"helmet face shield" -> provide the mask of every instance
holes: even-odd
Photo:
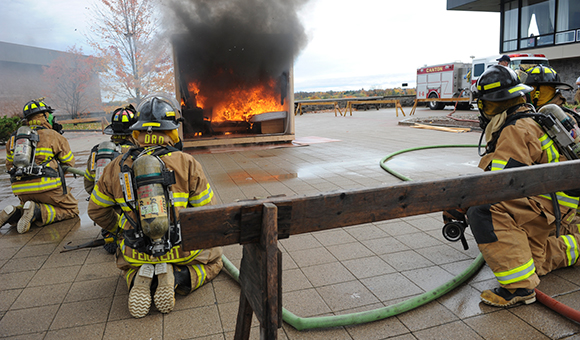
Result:
[[[163,95],[152,95],[145,98],[139,105],[137,109],[137,122],[130,127],[131,130],[173,130],[179,128],[179,122],[176,117],[180,114],[178,103],[176,99]]]

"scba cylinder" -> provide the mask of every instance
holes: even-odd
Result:
[[[154,241],[160,241],[169,229],[169,223],[168,206],[163,185],[159,182],[162,177],[162,165],[160,160],[153,156],[148,155],[144,155],[137,158],[133,164],[133,170],[137,187],[137,193],[141,227],[144,234]]]
[[[101,176],[106,165],[110,163],[114,157],[116,146],[113,142],[109,141],[104,141],[99,144],[97,151],[95,169],[95,182],[97,182]]]
[[[33,147],[32,143],[31,138],[34,133],[30,127],[26,126],[21,126],[17,131],[15,139],[13,165],[18,168],[29,167],[32,163],[32,157]]]

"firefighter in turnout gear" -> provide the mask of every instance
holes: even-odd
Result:
[[[526,74],[524,83],[532,87],[534,89],[529,93],[530,101],[538,111],[543,106],[549,104],[554,104],[561,106],[566,103],[566,99],[561,93],[562,90],[571,90],[574,88],[568,84],[561,82],[560,77],[556,71],[552,67],[544,65],[536,65],[526,71]]]
[[[136,115],[136,111],[132,104],[118,108],[112,113],[111,122],[104,130],[104,134],[111,135],[110,141],[103,142],[93,147],[87,161],[87,168],[84,174],[84,185],[85,189],[89,195],[92,193],[95,181],[98,180],[105,166],[109,163],[116,157],[127,152],[133,147],[138,146],[138,142],[133,137],[130,128],[137,120]],[[105,240],[113,240],[103,246],[105,250],[111,254],[115,253],[117,247],[116,236],[104,229],[102,229],[102,235]],[[118,213],[122,213],[119,208]]]
[[[539,277],[559,268],[576,264],[578,257],[580,234],[558,234],[555,230],[560,223],[565,226],[571,222],[578,206],[578,194],[575,190],[534,196],[471,207],[467,211],[467,218],[480,251],[499,283],[500,287],[483,291],[481,295],[482,302],[496,306],[507,306],[522,302],[529,304],[535,301],[535,288],[540,282]],[[517,75],[510,69],[495,65],[489,68],[481,75],[476,84],[481,126],[487,143],[479,167],[487,171],[497,171],[515,167],[566,161],[565,157],[537,121],[543,114],[536,113],[533,107],[526,103],[525,95],[535,89],[520,82]]]
[[[10,176],[12,191],[20,200],[20,206],[10,205],[0,212],[0,226],[8,222],[12,225],[16,224],[18,233],[26,233],[32,225],[43,226],[59,221],[75,217],[79,215],[78,202],[66,187],[66,183],[62,166],[73,167],[75,161],[67,139],[62,136],[60,131],[62,127],[56,123],[52,115],[53,109],[45,104],[41,99],[29,101],[23,108],[24,120],[24,126],[18,129],[11,137],[6,146],[6,168]]]
[[[122,229],[116,265],[121,269],[129,289],[128,306],[131,315],[137,318],[147,316],[152,299],[160,313],[169,313],[175,306],[175,292],[186,295],[216,277],[223,266],[221,247],[188,251],[182,249],[179,222],[179,210],[188,207],[197,207],[215,204],[214,194],[200,164],[191,155],[180,152],[174,145],[180,142],[178,131],[179,122],[176,118],[179,107],[175,99],[161,95],[153,95],[144,99],[137,109],[137,121],[131,128],[134,138],[138,140],[140,146],[115,159],[106,166],[90,197],[88,215],[99,225],[113,234]],[[117,214],[115,206],[121,206],[122,214]]]
[[[113,159],[112,157],[119,154],[123,154],[133,147],[138,146],[137,142],[133,137],[130,128],[136,121],[136,111],[132,104],[118,108],[112,113],[111,122],[104,130],[104,134],[111,135],[110,142],[104,142],[94,146],[92,149],[87,162],[87,168],[84,175],[84,183],[85,189],[89,195],[92,193],[94,185],[97,170],[102,171],[105,165]],[[103,151],[99,152],[100,145]],[[113,147],[110,143],[114,143]]]

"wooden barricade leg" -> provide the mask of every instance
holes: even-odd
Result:
[[[245,340],[249,339],[253,311],[260,323],[260,339],[277,340],[277,330],[282,326],[282,287],[281,283],[282,269],[281,265],[282,256],[277,246],[278,233],[277,216],[277,207],[271,203],[264,203],[262,218],[262,232],[259,243],[251,243],[243,246],[243,254],[239,277],[241,288],[241,293],[234,340]]]
[[[410,115],[414,115],[415,110],[417,106],[418,101],[419,100],[415,99],[414,104],[410,112]]]
[[[406,116],[403,110],[402,105],[401,105],[399,100],[397,100],[395,106],[396,106],[396,110],[397,116],[398,118],[398,110],[400,109],[404,117],[405,116]]]
[[[336,109],[337,109],[340,115],[343,116],[343,114],[338,103],[339,102],[335,102],[335,117],[336,115]],[[346,116],[346,107],[345,110],[344,116]]]

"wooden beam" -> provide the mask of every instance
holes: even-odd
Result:
[[[184,249],[188,250],[242,243],[259,242],[262,221],[261,208],[265,202],[270,202],[278,206],[278,238],[284,238],[292,235],[385,220],[435,212],[459,207],[466,208],[471,206],[565,190],[580,188],[580,160],[538,165],[430,181],[406,182],[395,185],[344,191],[337,191],[311,196],[288,197],[195,208],[187,208],[180,211],[180,216]]]

